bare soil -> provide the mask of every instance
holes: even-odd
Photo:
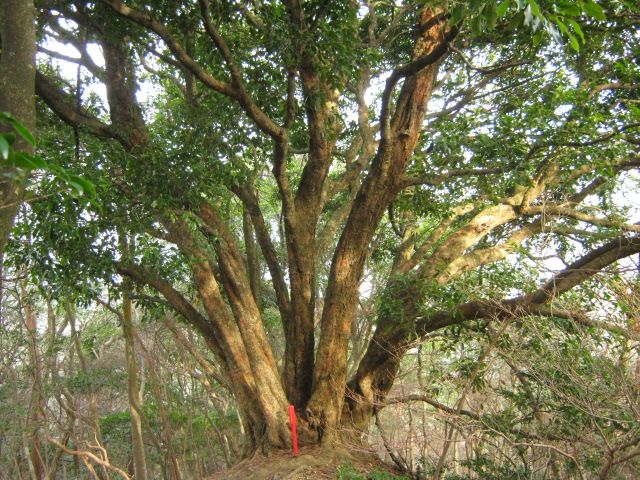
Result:
[[[294,457],[290,451],[278,451],[272,452],[267,456],[258,453],[228,470],[210,476],[205,480],[325,480],[337,478],[337,470],[342,466],[348,465],[361,473],[365,473],[374,469],[391,471],[377,456],[371,453],[343,447],[330,447],[311,446],[302,448],[298,457]]]

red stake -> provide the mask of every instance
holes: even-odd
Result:
[[[298,447],[298,443],[296,423],[296,418],[295,409],[293,405],[289,405],[289,411],[291,431],[292,436],[293,450],[293,455],[298,457],[299,452]]]

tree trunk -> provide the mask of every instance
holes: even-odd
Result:
[[[0,58],[0,111],[8,111],[31,131],[35,129],[35,31],[33,2],[26,0],[6,0],[0,12],[0,37],[2,44],[2,52]],[[0,175],[0,256],[4,250],[23,192],[23,185]],[[16,150],[31,152],[33,147],[18,136],[15,145]],[[1,168],[0,174],[10,173],[6,166]]]
[[[42,455],[42,445],[40,437],[40,433],[41,425],[45,422],[44,413],[44,403],[42,363],[38,348],[37,316],[34,310],[33,301],[30,297],[24,285],[22,283],[20,287],[21,293],[21,304],[24,314],[25,326],[29,347],[29,363],[31,374],[32,388],[29,409],[29,419],[32,423],[29,426],[30,433],[29,448],[30,458],[33,469],[32,474],[35,480],[42,480],[46,471],[46,467]]]
[[[398,181],[404,173],[419,138],[425,113],[435,82],[440,63],[446,51],[446,44],[450,37],[443,32],[441,13],[428,7],[423,10],[418,26],[420,33],[413,52],[414,62],[428,57],[431,63],[407,75],[400,92],[393,115],[388,110],[388,106],[383,105],[381,139],[377,154],[366,178],[356,197],[333,258],[321,323],[322,331],[317,354],[313,382],[313,392],[308,409],[309,420],[330,440],[340,424],[346,383],[348,340],[356,310],[359,286],[368,252],[368,246],[385,211],[398,193]],[[384,96],[389,103],[396,82],[403,76],[397,70],[388,81]]]
[[[144,480],[148,479],[147,472],[146,458],[142,426],[142,417],[141,410],[142,400],[140,392],[138,377],[138,369],[135,351],[135,337],[132,302],[128,293],[124,293],[123,298],[122,325],[125,342],[125,356],[127,364],[128,390],[129,408],[131,416],[132,439],[135,477],[136,480]]]
[[[287,425],[287,400],[270,346],[262,325],[260,314],[252,294],[243,260],[232,236],[213,208],[202,204],[199,214],[210,231],[216,235],[215,248],[220,269],[214,274],[213,262],[207,253],[200,248],[201,244],[183,221],[165,222],[165,226],[170,232],[174,241],[192,261],[193,278],[206,314],[206,329],[194,324],[213,343],[218,343],[216,355],[226,364],[236,398],[251,430],[251,444],[256,445],[287,447],[290,443],[290,435]],[[226,302],[220,287],[224,289],[228,302]]]
[[[9,112],[31,131],[35,131],[35,53],[36,49],[35,26],[35,12],[32,0],[5,0],[0,11],[0,110]],[[3,260],[5,250],[14,221],[24,194],[24,184],[4,175],[13,173],[11,168],[0,164],[0,304],[2,297]],[[17,150],[32,152],[32,146],[18,136],[14,145]],[[3,315],[0,309],[0,320]],[[6,128],[1,124],[0,128]]]

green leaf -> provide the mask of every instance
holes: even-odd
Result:
[[[528,2],[531,8],[531,10],[534,16],[538,17],[542,17],[542,15],[540,7],[536,1],[537,0],[529,0]]]
[[[83,186],[79,183],[72,180],[68,180],[67,184],[73,191],[72,193],[79,196],[83,196],[84,190]]]
[[[579,52],[580,47],[579,43],[577,39],[568,29],[563,21],[558,18],[556,21],[557,24],[562,33],[566,35],[572,48],[577,52]]]
[[[509,8],[511,1],[512,0],[503,0],[498,6],[496,10],[497,15],[498,17],[502,17],[505,15]]]
[[[466,7],[461,4],[457,4],[454,8],[451,14],[450,21],[451,25],[457,25],[462,19],[465,15],[466,11]]]
[[[543,38],[543,31],[541,30],[534,34],[534,35],[532,39],[534,46],[536,46],[540,44]]]
[[[496,26],[498,15],[497,17],[497,12],[495,3],[491,3],[490,5],[486,6],[483,12],[486,24],[489,30],[493,30]]]
[[[47,163],[43,159],[24,152],[16,152],[13,156],[13,164],[17,167],[27,170],[40,169],[47,169]]]
[[[34,147],[36,143],[35,138],[32,134],[27,128],[8,112],[0,112],[0,121],[4,121],[12,125],[15,130],[29,143]]]
[[[85,193],[90,196],[96,196],[96,191],[95,186],[91,182],[84,178],[80,176],[74,175],[70,175],[68,181],[67,179],[67,184],[71,187],[76,190],[79,195],[83,195]]]
[[[584,5],[585,12],[594,18],[598,20],[606,20],[606,16],[602,7],[593,1],[591,0],[587,0]]]
[[[567,23],[571,26],[574,31],[580,38],[583,44],[585,41],[585,36],[580,26],[576,21],[571,19],[567,19]]]
[[[482,17],[474,17],[472,23],[472,31],[475,36],[480,36],[483,32],[483,21]]]
[[[480,0],[470,0],[469,2],[469,6],[470,10],[475,11],[479,10],[482,4],[482,1]]]
[[[569,3],[559,7],[558,10],[559,13],[565,16],[579,17],[581,15],[582,11],[579,6],[573,3]]]
[[[23,152],[15,152],[12,158],[12,162],[15,167],[21,168],[27,170],[31,170],[36,168],[31,159],[30,155]]]
[[[557,24],[559,28],[563,33],[568,35],[568,30],[565,24],[561,19],[557,18],[556,20],[556,24]]]
[[[16,121],[13,125],[14,129],[30,144],[33,146],[37,145],[36,144],[35,137],[29,131],[29,130],[20,123]]]
[[[569,43],[573,49],[577,52],[579,52],[580,48],[580,47],[579,43],[577,39],[573,34],[569,33],[567,33],[569,41]]]
[[[0,135],[0,156],[3,160],[7,160],[9,156],[10,145],[6,138],[5,139],[4,135]]]
[[[49,170],[49,165],[42,157],[35,155],[30,155],[31,160],[35,167],[40,169]]]

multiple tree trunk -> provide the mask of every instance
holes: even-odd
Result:
[[[556,283],[542,300],[526,297],[520,303],[490,307],[481,303],[462,304],[457,310],[422,319],[419,312],[426,295],[423,285],[430,282],[444,284],[474,267],[505,258],[515,246],[541,230],[533,211],[528,214],[535,220],[515,232],[509,242],[469,255],[468,251],[495,229],[526,215],[530,204],[558,179],[558,167],[549,167],[536,181],[490,207],[457,209],[453,216],[474,212],[470,221],[443,240],[453,218],[446,220],[423,244],[414,239],[398,255],[387,291],[398,292],[399,311],[380,312],[375,333],[353,379],[347,379],[349,338],[357,307],[360,285],[371,241],[385,212],[407,183],[406,173],[423,128],[424,118],[440,67],[458,31],[448,25],[446,12],[426,6],[418,16],[412,61],[395,69],[386,82],[379,119],[380,139],[376,147],[363,97],[369,74],[364,68],[358,81],[361,131],[360,158],[351,164],[343,180],[353,193],[332,229],[344,222],[333,257],[320,320],[320,338],[315,337],[318,248],[319,221],[332,185],[328,178],[340,127],[335,110],[342,86],[330,85],[320,72],[320,59],[307,51],[308,45],[299,43],[299,64],[288,73],[289,89],[284,122],[279,124],[262,111],[245,87],[241,70],[212,20],[208,0],[199,0],[205,29],[227,67],[230,82],[220,81],[194,60],[169,30],[148,11],[136,10],[117,0],[103,0],[100,4],[161,37],[179,66],[204,86],[235,101],[262,132],[273,140],[272,170],[280,195],[288,264],[286,276],[279,263],[252,185],[231,187],[244,206],[245,255],[229,224],[221,217],[219,206],[208,201],[154,213],[166,239],[178,246],[189,264],[202,311],[192,305],[176,288],[145,266],[123,261],[119,270],[141,285],[153,287],[204,336],[230,381],[253,445],[288,446],[287,404],[295,405],[303,420],[303,437],[309,441],[333,442],[344,425],[361,430],[368,426],[377,405],[390,390],[402,355],[415,337],[450,324],[474,318],[501,318],[508,306],[514,315],[540,305],[562,290]],[[44,76],[38,76],[38,94],[63,120],[101,137],[112,137],[135,156],[153,148],[135,94],[135,74],[124,39],[108,34],[108,23],[93,32],[105,55],[104,77],[112,124],[108,125],[71,106]],[[270,272],[283,325],[286,344],[282,372],[278,367],[262,322],[255,267],[253,233]],[[305,113],[309,136],[307,157],[298,185],[292,186],[286,163],[291,154],[289,134],[295,115],[295,92],[298,81],[305,99]],[[312,23],[297,0],[286,1],[290,26],[295,32],[312,33]],[[413,279],[400,292],[395,279],[406,274]],[[640,250],[635,239],[628,241],[627,255]],[[367,168],[365,179],[358,185],[359,174]],[[189,221],[195,217],[199,227],[194,231]]]

